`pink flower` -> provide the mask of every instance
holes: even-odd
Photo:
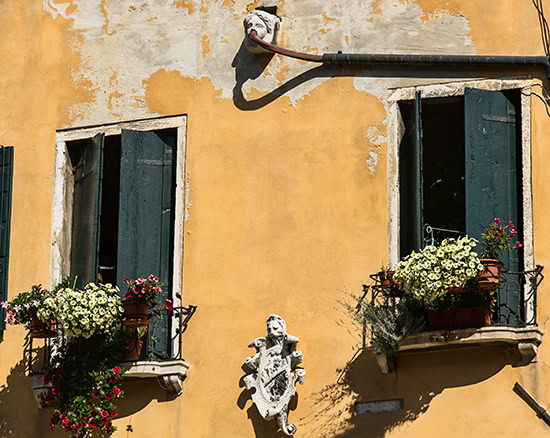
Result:
[[[103,410],[104,411],[100,411],[100,415],[104,418],[106,418],[110,415],[109,414],[107,411]]]
[[[151,274],[150,274],[148,278],[149,278],[150,282],[151,281],[157,282],[158,280],[158,279],[155,275]]]
[[[2,308],[7,308],[8,306],[8,302],[6,301],[1,301],[0,304]]]
[[[512,221],[510,221],[508,225],[509,227],[514,228],[514,225]]]
[[[520,248],[522,247],[522,244],[518,241],[516,241],[516,243],[515,247]]]
[[[517,231],[513,229],[510,231],[510,235],[512,236],[518,233],[517,232]]]
[[[499,224],[501,222],[499,218],[494,218],[494,222],[495,224]]]
[[[173,303],[172,300],[168,299],[165,299],[165,306],[168,310],[173,311],[174,311]]]
[[[118,367],[114,367],[112,370],[113,373],[118,374],[121,372],[121,368],[117,366]]]
[[[114,388],[113,389],[113,394],[118,395],[122,392],[121,391],[120,388],[116,387]]]

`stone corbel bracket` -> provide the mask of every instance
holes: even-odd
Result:
[[[148,379],[153,378],[157,378],[162,387],[166,389],[168,393],[171,397],[177,397],[183,392],[183,384],[188,372],[189,364],[181,359],[159,361],[151,360],[120,363],[126,370],[126,378]]]
[[[189,364],[180,359],[178,360],[156,361],[146,361],[124,362],[120,365],[126,369],[126,374],[125,378],[142,379],[146,379],[157,378],[162,387],[167,390],[169,396],[174,397],[181,395],[183,388],[183,383],[187,375]],[[52,386],[51,383],[47,384],[42,382],[43,374],[34,374],[29,376],[31,387],[39,408],[46,408],[49,406],[44,402]]]
[[[536,360],[539,345],[541,344],[544,332],[541,328],[534,326],[516,328],[500,326],[486,326],[488,327],[442,331],[432,331],[409,337],[402,342],[398,353],[433,350],[447,350],[459,347],[469,347],[500,346],[515,353],[515,358],[512,362],[512,366],[525,366]],[[392,373],[395,369],[395,358],[382,353],[377,353],[376,358],[382,373]]]

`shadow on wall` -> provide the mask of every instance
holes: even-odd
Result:
[[[33,395],[29,381],[26,376],[26,364],[23,358],[12,368],[7,376],[5,384],[0,387],[0,437],[12,437],[35,436],[34,426],[41,421],[42,416],[44,420],[44,431],[49,431],[48,422],[45,415],[38,415],[38,407]]]
[[[11,370],[4,385],[0,386],[0,438],[47,436],[52,438],[68,436],[58,425],[52,433],[49,424],[50,418],[54,411],[52,408],[39,409],[32,392],[30,381],[26,374],[26,361],[23,357]],[[155,379],[137,381],[125,380],[123,384],[125,396],[119,403],[119,415],[123,420],[117,424],[119,430],[135,431],[139,437],[139,429],[132,425],[132,415],[138,412],[155,399],[160,402],[174,400],[168,394],[166,390],[160,387]]]
[[[402,354],[398,357],[397,370],[394,374],[381,374],[374,354],[366,349],[355,356],[345,370],[340,371],[336,381],[311,396],[314,407],[313,412],[308,416],[300,419],[298,426],[304,433],[304,438],[347,438],[364,437],[367,430],[369,438],[382,438],[391,430],[407,423],[413,422],[428,410],[432,399],[442,393],[444,389],[471,385],[485,380],[496,374],[506,365],[510,363],[510,358],[500,350],[494,352],[490,347],[481,351],[474,349],[463,349],[443,352],[417,353]],[[393,399],[404,399],[404,410],[400,412],[355,415],[354,411],[355,402],[363,402]]]
[[[262,418],[253,402],[247,410],[246,409],[248,419],[251,421],[254,429],[255,436],[258,438],[279,438],[287,436],[279,430],[278,422],[274,419],[268,421]],[[254,390],[247,390],[243,378],[249,373],[248,369],[242,366],[242,370],[246,373],[241,378],[239,382],[239,387],[243,388],[237,400],[237,404],[240,409],[244,410],[246,406],[246,401],[251,400],[251,396]],[[299,396],[298,391],[295,396],[290,400],[289,407],[289,423],[296,424],[295,418],[293,419],[292,411],[294,411],[298,404]]]
[[[247,81],[258,79],[275,55],[267,54],[256,55],[249,52],[246,48],[243,41],[232,62],[232,66],[235,70],[235,85],[233,89],[233,104],[242,111],[251,111],[261,109],[302,84],[316,78],[349,77],[389,79],[400,78],[456,79],[462,80],[483,78],[490,79],[502,79],[502,70],[473,68],[467,65],[439,66],[435,67],[416,65],[407,68],[399,65],[371,65],[367,64],[355,65],[323,64],[311,63],[312,68],[287,81],[275,89],[256,99],[247,100],[243,93],[242,87]],[[526,71],[519,66],[513,68],[509,66],[506,70],[506,76],[522,74]],[[299,62],[292,59],[288,62]],[[527,73],[533,75],[532,71]]]

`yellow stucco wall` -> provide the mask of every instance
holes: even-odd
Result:
[[[10,0],[0,2],[0,60],[0,144],[15,146],[15,163],[9,279],[9,297],[37,283],[49,284],[55,129],[184,113],[188,115],[186,179],[188,183],[183,302],[199,305],[184,338],[184,357],[191,365],[183,395],[170,402],[155,382],[128,383],[115,437],[278,437],[276,423],[260,419],[241,383],[243,360],[252,353],[246,344],[265,333],[265,319],[271,312],[284,316],[289,333],[299,337],[307,376],[291,406],[290,420],[298,426],[297,437],[425,437],[546,436],[550,431],[511,390],[517,380],[546,407],[550,401],[547,378],[550,349],[543,342],[537,363],[515,369],[505,351],[491,348],[400,355],[397,374],[382,375],[371,353],[354,357],[355,340],[337,321],[344,316],[335,308],[346,290],[356,292],[387,258],[387,89],[450,80],[425,73],[416,79],[400,69],[380,78],[364,69],[321,68],[277,56],[261,63],[242,49],[242,18],[260,2],[237,0],[121,1]],[[368,0],[364,2],[278,1],[283,21],[281,45],[320,53],[341,50],[352,52],[543,55],[537,12],[527,0]],[[0,437],[64,436],[62,432],[49,433],[49,410],[38,410],[23,372],[24,329],[10,326],[0,344]],[[535,262],[550,267],[546,205],[550,195],[545,176],[549,162],[548,115],[542,100],[532,97],[532,119]],[[404,398],[405,413],[352,416],[353,402]],[[544,327],[550,308],[544,281],[539,291],[538,319]],[[488,73],[497,78],[513,75],[545,78],[543,70]],[[487,75],[464,70],[459,76],[481,79]]]

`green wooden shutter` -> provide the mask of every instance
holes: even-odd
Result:
[[[161,133],[123,130],[121,144],[120,208],[119,217],[117,276],[117,283],[123,293],[128,289],[122,282],[123,278],[132,278],[154,274],[167,286],[163,289],[164,297],[171,296],[171,286],[174,222],[174,204],[175,184],[173,160],[175,156],[176,140],[175,136]],[[148,353],[158,357],[166,357],[169,353],[169,337],[170,321],[166,316],[163,320],[154,319],[150,322]],[[153,335],[158,341],[151,342]]]
[[[8,277],[9,259],[9,250],[11,215],[12,182],[13,180],[13,147],[0,147],[0,301],[7,300]],[[0,306],[0,329],[5,330],[5,311]]]
[[[421,93],[417,90],[415,100],[415,122],[416,126],[415,151],[414,185],[414,187],[416,198],[416,207],[414,217],[414,224],[415,236],[414,245],[415,249],[422,249],[424,246],[424,216],[423,207],[424,197],[423,162],[423,143],[422,110]]]
[[[98,134],[73,152],[74,176],[73,217],[72,232],[71,265],[70,273],[71,277],[78,276],[78,285],[96,280],[98,269],[98,240],[100,223],[99,218],[101,207],[101,195],[104,134]]]
[[[400,107],[405,125],[405,132],[399,150],[400,194],[400,253],[403,257],[423,247],[423,154],[422,131],[422,109],[420,92],[417,92],[415,102],[403,102]]]
[[[520,233],[522,228],[521,217],[519,210],[521,203],[519,194],[518,147],[518,103],[511,93],[466,88],[465,93],[465,152],[466,230],[470,236],[480,239],[481,233],[495,217],[505,221],[512,220]],[[507,303],[509,309],[503,304],[499,309],[499,322],[508,325],[515,325],[519,324],[520,289],[512,283],[517,279],[511,278],[509,294],[503,285],[499,293],[499,304]],[[518,272],[520,268],[520,251],[512,251],[500,256],[510,271]]]

